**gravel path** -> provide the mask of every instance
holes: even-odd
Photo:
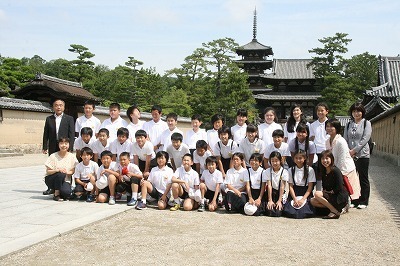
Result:
[[[400,231],[397,222],[400,205],[397,199],[399,195],[398,188],[400,184],[399,173],[400,167],[386,165],[384,161],[374,157],[371,161],[372,190],[370,204],[367,209],[361,210],[352,209],[338,220],[323,220],[318,218],[295,220],[285,218],[247,217],[239,214],[189,212],[180,211],[174,212],[149,209],[141,211],[131,210],[32,246],[24,250],[0,258],[0,265],[62,265],[93,264],[129,265],[138,263],[142,264],[223,265],[253,265],[265,263],[316,265],[349,265],[400,265]]]

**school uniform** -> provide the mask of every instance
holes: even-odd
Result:
[[[199,186],[200,182],[199,175],[196,171],[191,168],[188,172],[185,170],[183,166],[181,166],[175,171],[174,176],[181,180],[186,181],[189,185],[189,189],[188,191],[184,185],[183,188],[185,192],[184,195],[186,195],[186,197],[181,197],[181,199],[184,199],[188,197],[194,199],[195,186]]]
[[[193,157],[193,161],[196,165],[197,162],[200,166],[200,173],[199,173],[201,176],[206,167],[205,162],[208,157],[212,155],[210,151],[207,150],[204,154],[203,156],[199,156],[196,151],[195,153],[194,151]]]
[[[309,141],[308,150],[306,150],[305,143],[306,145],[306,141],[302,142],[297,141],[298,145],[298,149],[304,150],[307,154],[308,155],[314,154],[313,163],[314,163],[318,162],[318,158],[316,155],[316,147],[313,141]],[[290,152],[296,152],[296,139],[293,139],[289,144],[289,148]],[[308,157],[307,160],[308,162]]]
[[[318,158],[318,162],[317,166],[315,170],[318,177],[319,175],[319,178],[321,174],[320,172],[323,166],[322,167],[321,160],[321,153],[328,148],[326,148],[326,141],[330,138],[329,134],[326,133],[325,126],[326,122],[329,118],[325,118],[324,122],[320,123],[318,119],[312,123],[311,124],[309,128],[310,130],[310,137],[314,136],[314,140],[313,141],[316,147],[316,153]],[[317,187],[320,187],[320,181],[318,181]]]
[[[158,122],[154,122],[154,120],[152,120],[148,121],[143,124],[143,128],[147,133],[149,137],[151,144],[152,142],[153,147],[157,145],[161,142],[160,138],[163,132],[168,129],[168,124],[164,121],[160,119]],[[162,151],[161,147],[154,152]]]
[[[96,185],[99,189],[99,193],[105,193],[108,195],[110,195],[110,193],[108,185],[108,179],[109,173],[105,172],[103,175],[107,178],[107,185],[105,184],[99,184],[100,181],[105,181],[100,179],[102,179],[102,175],[101,173],[106,169],[109,169],[113,171],[118,172],[119,170],[119,166],[116,162],[112,161],[109,166],[110,167],[106,168],[102,165],[98,168],[96,181]]]
[[[119,116],[116,120],[112,122],[111,119],[112,118],[106,118],[108,119],[104,120],[100,127],[101,128],[105,128],[109,130],[109,135],[110,141],[117,139],[117,133],[118,129],[122,127],[126,128],[128,124],[126,121]]]
[[[170,159],[173,159],[176,169],[182,165],[182,159],[185,154],[190,153],[190,151],[187,145],[183,143],[181,143],[180,147],[177,149],[172,146],[172,144],[169,145],[166,150],[169,155]]]
[[[273,122],[271,124],[263,123],[258,127],[259,134],[259,138],[264,141],[266,145],[273,143],[272,132],[277,129],[283,130],[281,125],[277,123]]]
[[[76,119],[75,128],[75,132],[79,134],[79,136],[81,136],[80,132],[83,127],[88,127],[92,129],[93,133],[92,139],[96,139],[96,135],[100,129],[101,123],[99,119],[93,115],[91,116],[93,117],[88,118],[84,115],[82,116],[81,116]]]
[[[84,142],[81,137],[79,137],[75,140],[74,145],[74,150],[80,150],[85,147],[88,147],[92,149],[93,151],[93,145],[95,141],[95,139],[91,138],[88,143]]]
[[[291,140],[296,138],[296,129],[298,125],[301,122],[297,122],[297,120],[293,128],[293,132],[289,132],[287,127],[287,123],[285,123],[283,131],[284,131],[284,137],[288,138],[287,139],[286,143],[289,143]],[[310,127],[310,125],[307,121],[306,125],[309,127]]]
[[[282,157],[286,157],[285,163],[284,167],[287,169],[288,168],[287,159],[292,157],[290,152],[288,143],[282,142],[280,147],[276,147],[274,142],[268,145],[267,146],[264,153],[264,158],[269,159],[270,155],[273,151],[276,151],[280,153]]]
[[[243,208],[247,201],[247,194],[244,192],[242,192],[240,197],[234,193],[234,191],[227,188],[226,195],[224,201],[226,211],[231,212],[237,212],[244,213]],[[231,185],[233,188],[238,189],[244,187],[249,180],[249,176],[246,168],[241,167],[238,171],[234,168],[230,168],[226,174],[225,185]]]
[[[171,135],[174,133],[180,133],[183,137],[183,132],[179,129],[176,126],[175,129],[171,131],[168,127],[168,129],[164,130],[160,137],[160,142],[162,145],[161,149],[164,151],[167,151],[168,146],[172,144]]]
[[[98,154],[99,158],[100,159],[101,159],[100,156],[101,153],[106,150],[110,150],[110,142],[108,138],[105,147],[98,139],[92,143],[92,149],[94,154]]]
[[[266,148],[265,144],[263,140],[257,138],[251,143],[248,139],[247,137],[243,139],[239,146],[239,150],[238,151],[244,154],[246,166],[249,167],[250,167],[250,163],[249,162],[250,158],[253,153],[257,153],[264,154],[265,152],[265,148]]]
[[[173,171],[170,167],[166,166],[165,165],[162,169],[157,166],[151,169],[150,174],[148,178],[148,181],[152,184],[153,188],[153,191],[148,194],[152,197],[156,199],[160,199],[165,192],[168,184],[171,184],[172,181]]]
[[[206,169],[201,176],[201,182],[202,180],[205,184],[207,188],[204,198],[209,199],[207,200],[212,201],[214,197],[216,191],[216,187],[218,183],[219,184],[222,185],[223,181],[223,177],[221,172],[220,171],[216,169],[213,173],[210,173],[208,169]],[[220,191],[217,191],[218,194],[216,198],[218,200],[219,195]]]
[[[210,148],[213,149],[213,146],[214,148],[216,144],[220,139],[219,140],[218,130],[212,129],[211,129],[207,131],[207,141]]]
[[[274,171],[272,167],[270,167],[264,171],[263,176],[267,181],[271,181],[272,193],[271,197],[273,202],[276,203],[279,199],[281,186],[285,185],[284,184],[283,181],[288,182],[289,178],[289,174],[287,170],[282,167],[276,172]],[[280,217],[282,214],[282,210],[279,210],[275,208],[272,210],[268,210],[266,207],[266,214],[267,216]],[[269,195],[267,195],[267,202],[269,198]],[[286,203],[282,201],[282,205]]]
[[[244,125],[240,126],[237,124],[231,127],[231,132],[233,139],[236,143],[240,143],[246,136],[246,134],[247,124],[242,124]]]
[[[132,144],[129,139],[126,139],[126,141],[122,143],[120,143],[118,139],[116,139],[110,143],[110,151],[114,154],[116,155],[116,160],[117,164],[119,161],[119,157],[122,152],[126,152],[130,153]]]
[[[132,192],[131,184],[137,184],[139,187],[141,179],[136,177],[128,177],[127,175],[123,175],[122,178],[123,181],[118,183],[116,187],[116,191],[121,193],[125,191],[129,193],[133,193]],[[137,165],[133,163],[129,163],[126,167],[126,171],[130,172],[134,174],[142,175],[142,173]],[[125,167],[118,165],[118,171],[121,175]]]
[[[132,122],[130,122],[126,128],[128,129],[129,133],[129,138],[133,144],[136,140],[135,135],[137,131],[143,128],[143,123],[144,125],[145,121],[140,120],[139,119],[137,124],[135,124]]]
[[[85,183],[89,183],[91,179],[87,176],[90,174],[94,174],[92,175],[96,177],[99,167],[97,163],[93,161],[89,161],[89,165],[84,165],[82,161],[80,163],[76,165],[74,175],[73,173],[73,178],[78,179]],[[79,184],[75,183],[75,188],[74,192],[85,192],[84,187]]]
[[[230,167],[230,163],[232,155],[236,152],[238,151],[238,146],[236,142],[231,139],[228,139],[228,141],[226,145],[221,142],[223,141],[218,141],[214,147],[213,151],[214,155],[220,157],[221,162],[222,162],[225,173],[227,172]]]
[[[193,129],[187,131],[186,136],[184,139],[184,143],[187,144],[190,150],[195,150],[196,148],[196,144],[198,140],[203,140],[207,142],[207,134],[205,130],[200,128],[197,132],[194,132]]]
[[[308,183],[314,183],[315,185],[316,179],[314,171],[311,167],[305,166],[308,170],[308,177],[304,179],[304,167],[300,168],[294,165],[289,171],[289,184],[293,184],[293,188],[296,196],[304,196],[304,195],[308,189]],[[304,206],[299,209],[294,208],[291,203],[293,199],[289,192],[289,196],[283,211],[284,215],[290,218],[297,218],[295,219],[308,218],[314,216],[314,208],[310,203],[310,199],[312,195],[311,192],[304,205]]]
[[[138,165],[140,170],[144,172],[147,156],[151,154],[151,161],[150,166],[154,166],[156,164],[155,157],[156,157],[152,143],[150,141],[146,141],[142,148],[138,146],[137,142],[131,144],[131,150],[130,150],[132,155],[137,155],[138,157]]]

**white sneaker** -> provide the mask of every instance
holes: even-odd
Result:
[[[361,204],[360,203],[357,207],[357,209],[363,209],[367,208],[367,205]]]
[[[115,203],[115,198],[114,197],[110,197],[108,204],[111,205],[115,205],[116,201]]]

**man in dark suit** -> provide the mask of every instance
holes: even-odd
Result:
[[[69,150],[72,151],[73,150],[74,138],[75,135],[74,120],[71,116],[64,114],[65,106],[65,101],[58,99],[53,102],[53,108],[54,114],[46,118],[44,129],[43,138],[43,142],[42,149],[44,154],[48,154],[50,155],[55,152],[59,151],[58,138],[65,137],[69,138],[70,142]],[[43,192],[43,195],[48,195],[54,193],[49,187],[47,190]]]

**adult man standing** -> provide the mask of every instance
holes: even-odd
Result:
[[[43,144],[42,149],[44,154],[51,154],[59,150],[58,143],[58,138],[65,137],[69,138],[70,144],[70,151],[72,151],[74,142],[74,121],[73,117],[68,115],[64,114],[65,106],[65,102],[60,99],[56,99],[53,103],[53,108],[54,114],[46,118],[44,129],[43,138]]]

